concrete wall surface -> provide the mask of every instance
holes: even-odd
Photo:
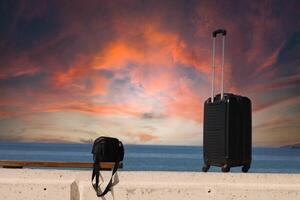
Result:
[[[263,174],[249,173],[245,174],[239,173],[218,173],[186,172],[118,172],[114,182],[118,182],[111,191],[104,198],[97,198],[91,184],[91,171],[75,170],[32,169],[0,169],[0,200],[70,200],[94,200],[98,199],[109,200],[113,199],[118,200],[222,200],[232,199],[245,200],[286,200],[300,200],[300,174]],[[102,173],[104,180],[108,181],[110,177],[110,171]],[[104,183],[101,188],[105,187]]]

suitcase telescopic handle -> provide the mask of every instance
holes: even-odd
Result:
[[[222,34],[223,37],[222,42],[222,52],[221,69],[221,100],[223,99],[224,93],[224,65],[225,47],[225,37],[227,33],[228,32],[224,29],[218,29],[214,31],[213,30],[212,37],[213,44],[212,53],[212,85],[211,98],[211,102],[214,102],[214,88],[215,70],[215,48],[216,38],[218,34]]]

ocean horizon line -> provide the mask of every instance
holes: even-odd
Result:
[[[92,145],[93,143],[93,141],[89,142],[76,142],[56,141],[58,142],[50,141],[23,141],[5,140],[0,140],[0,143],[15,143],[34,144],[46,144],[71,145],[88,145],[88,144]],[[157,146],[162,147],[166,146],[179,147],[203,147],[203,145],[191,144],[157,144],[153,143],[149,144],[143,143],[138,144],[134,143],[123,143],[124,145],[129,146],[149,146],[153,147]],[[257,145],[253,145],[252,148],[289,148],[298,149],[300,148],[299,144],[288,144],[290,145],[276,146],[267,146]]]

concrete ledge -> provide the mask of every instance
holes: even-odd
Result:
[[[257,174],[251,173],[247,174],[233,173],[226,174],[222,173],[182,172],[118,172],[115,181],[119,182],[105,198],[97,198],[90,182],[91,171],[69,170],[58,170],[18,169],[0,169],[0,199],[3,200],[27,199],[50,200],[68,199],[73,200],[113,199],[120,200],[141,200],[139,199],[148,200],[170,199],[178,200],[184,199],[199,200],[212,199],[216,200],[233,199],[254,200],[261,199],[265,200],[270,199],[274,200],[289,199],[300,199],[300,174]],[[104,172],[103,175],[104,180],[108,180],[110,176],[110,172]]]

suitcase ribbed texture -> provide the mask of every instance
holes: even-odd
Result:
[[[226,105],[224,104],[208,104],[206,107],[205,114],[204,131],[206,135],[204,139],[204,145],[206,154],[207,153],[206,157],[212,162],[216,163],[220,163],[224,162],[225,154],[225,146],[226,142],[225,139],[226,139],[225,135],[226,123],[225,124],[226,118]]]

